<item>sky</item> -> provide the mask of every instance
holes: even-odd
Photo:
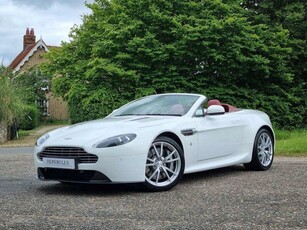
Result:
[[[54,46],[60,46],[61,41],[69,41],[68,35],[71,29],[75,24],[79,26],[82,22],[82,15],[90,14],[91,10],[85,6],[85,1],[90,3],[95,0],[0,0],[0,65],[8,66],[11,62],[23,49],[23,36],[25,33],[27,28],[33,28],[36,36],[36,41],[42,38],[47,45]]]

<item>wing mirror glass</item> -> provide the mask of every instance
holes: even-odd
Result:
[[[219,105],[212,105],[208,107],[206,114],[209,115],[218,115],[225,114],[225,110],[223,106]]]

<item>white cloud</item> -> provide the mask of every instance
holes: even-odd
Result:
[[[47,45],[60,45],[62,41],[69,41],[68,35],[71,29],[75,24],[80,25],[82,21],[81,15],[88,14],[91,12],[85,5],[85,0],[67,0],[63,1],[59,0],[0,0],[0,65],[2,60],[4,65],[6,66],[22,51],[23,45],[23,36],[25,33],[27,27],[34,28],[37,41],[41,36]],[[87,2],[92,2],[95,0],[87,0]]]

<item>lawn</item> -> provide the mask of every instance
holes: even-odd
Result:
[[[306,156],[307,158],[307,129],[302,129],[304,130],[295,130],[291,131],[281,130],[275,130],[276,140],[276,155],[279,156]]]

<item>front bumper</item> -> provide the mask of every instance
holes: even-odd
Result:
[[[96,184],[105,183],[111,183],[112,181],[107,177],[105,175],[98,171],[88,170],[72,170],[68,169],[48,168],[39,168],[38,167],[37,172],[38,179],[43,180],[53,180],[65,182],[86,183],[92,183]]]
[[[46,148],[35,148],[34,153],[34,159],[36,171],[36,177],[41,180],[50,180],[70,182],[81,183],[130,183],[145,182],[145,167],[148,148],[135,148],[134,145],[124,145],[110,148],[97,149],[90,147],[82,147],[87,153],[98,156],[98,159],[96,163],[78,163],[75,169],[47,168],[43,162],[39,155]],[[76,148],[81,146],[72,146]]]

